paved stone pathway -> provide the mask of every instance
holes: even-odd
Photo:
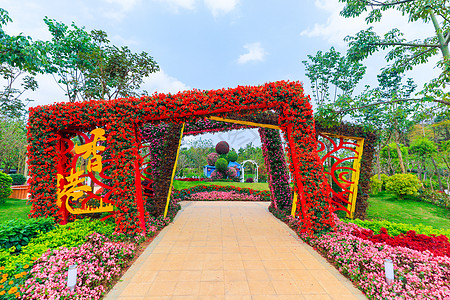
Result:
[[[174,222],[164,229],[132,266],[105,299],[289,299],[366,299],[363,294],[310,247],[300,240],[285,224],[273,217],[267,209],[268,202],[184,202]]]

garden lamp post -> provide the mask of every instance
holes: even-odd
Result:
[[[393,263],[391,259],[385,259],[384,264],[385,268],[385,272],[386,282],[390,285],[393,283],[394,279],[394,272]]]
[[[77,264],[73,264],[75,265],[70,265],[68,271],[67,285],[71,291],[74,291],[76,285],[77,277]]]

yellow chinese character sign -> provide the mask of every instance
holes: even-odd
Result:
[[[112,179],[103,173],[108,168],[103,166],[111,160],[104,160],[103,155],[107,147],[105,145],[106,140],[104,128],[96,128],[88,134],[75,131],[68,131],[61,133],[59,142],[60,160],[58,167],[57,182],[57,204],[63,213],[64,219],[66,222],[68,213],[77,214],[109,212],[114,210],[113,203],[108,199],[113,190],[101,179]],[[70,137],[75,138],[77,135],[85,144],[75,145]]]

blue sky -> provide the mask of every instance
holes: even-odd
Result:
[[[64,1],[36,0],[0,0],[0,6],[8,11],[13,22],[4,29],[10,34],[24,33],[36,40],[48,40],[50,36],[43,21],[44,16],[69,24],[74,21],[78,26],[85,26],[87,30],[100,29],[106,31],[114,45],[128,45],[134,52],[147,51],[159,64],[162,71],[147,78],[142,88],[150,92],[175,92],[187,89],[215,89],[245,85],[256,85],[279,80],[298,80],[305,83],[305,90],[309,95],[309,87],[302,62],[309,54],[313,55],[319,50],[326,51],[333,45],[338,51],[345,52],[346,48],[343,38],[367,27],[362,19],[344,19],[338,15],[342,5],[336,0],[281,0],[277,1],[263,0],[83,0]],[[25,96],[36,99],[31,106],[67,101],[64,95],[51,76],[40,75],[38,79],[40,90]],[[406,19],[394,13],[389,13],[382,24],[376,26],[378,33],[385,33],[390,26],[399,26],[410,38],[433,34],[430,24],[407,24]],[[381,54],[366,61],[368,73],[360,85],[376,84],[376,74],[384,62]],[[436,73],[431,64],[416,70],[411,74],[420,85]]]

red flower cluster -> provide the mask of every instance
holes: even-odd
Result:
[[[393,237],[389,236],[387,229],[381,228],[379,234],[376,234],[370,229],[361,228],[353,230],[352,235],[361,238],[365,240],[369,240],[375,243],[383,243],[395,247],[404,247],[420,251],[425,251],[427,250],[437,256],[446,256],[450,257],[450,243],[448,237],[443,235],[437,236],[429,236],[422,234],[417,234],[415,231],[411,230],[404,234]]]

